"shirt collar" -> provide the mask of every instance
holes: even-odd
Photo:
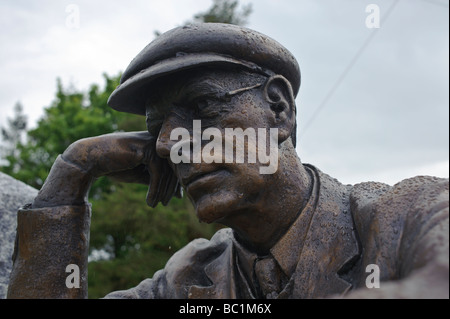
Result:
[[[311,177],[312,183],[312,189],[310,197],[307,203],[299,215],[299,216],[279,241],[271,248],[270,252],[285,274],[289,278],[292,276],[295,270],[304,245],[305,238],[309,228],[316,205],[318,196],[318,176],[316,171],[311,167],[304,165]],[[258,257],[256,253],[251,252],[242,245],[234,238],[234,242],[239,261],[239,265],[246,274],[251,276],[248,278],[253,278],[253,266],[255,261]]]

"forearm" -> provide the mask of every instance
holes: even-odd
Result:
[[[437,198],[429,210],[419,210],[414,217],[407,219],[403,232],[402,240],[397,251],[397,267],[396,276],[391,280],[381,281],[379,288],[364,288],[364,280],[358,284],[359,288],[343,297],[353,299],[359,298],[378,299],[382,298],[397,299],[449,299],[449,224],[448,193],[444,191],[441,196]]]
[[[379,288],[359,288],[343,296],[335,296],[335,298],[354,299],[449,299],[449,276],[448,259],[443,258],[429,265],[414,271],[407,277],[400,280],[380,282]]]

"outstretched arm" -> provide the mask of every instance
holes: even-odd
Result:
[[[370,216],[371,222],[360,234],[363,242],[367,245],[364,249],[364,253],[367,257],[363,264],[372,263],[379,263],[382,280],[378,288],[369,289],[365,287],[365,275],[359,284],[360,288],[348,294],[344,298],[406,298],[410,299],[439,298],[449,298],[449,180],[430,177],[416,177],[401,182],[395,186],[387,193],[366,209],[366,216]]]

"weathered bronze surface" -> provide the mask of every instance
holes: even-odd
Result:
[[[8,298],[87,298],[87,259],[89,239],[90,209],[86,196],[93,181],[100,176],[112,176],[121,181],[149,184],[148,203],[152,208],[160,202],[167,204],[172,196],[181,196],[182,187],[194,205],[198,219],[208,223],[219,223],[230,227],[219,231],[211,240],[196,239],[174,255],[163,269],[134,288],[109,294],[106,298],[321,298],[325,297],[362,298],[449,298],[449,208],[448,178],[415,177],[392,186],[372,182],[355,185],[343,185],[311,165],[301,163],[295,149],[296,117],[295,98],[300,88],[300,72],[296,60],[288,50],[267,36],[245,28],[221,24],[202,24],[177,28],[157,38],[136,57],[125,72],[120,85],[110,97],[109,105],[117,110],[147,115],[148,132],[118,133],[76,141],[56,160],[48,178],[33,203],[19,212],[17,240]],[[185,128],[193,137],[196,120],[201,120],[201,129],[213,128],[222,134],[228,129],[277,129],[277,171],[262,175],[260,168],[268,165],[260,161],[239,163],[226,161],[174,163],[171,152],[178,141],[170,137],[176,128]],[[81,288],[66,288],[65,269],[69,263],[80,266]],[[243,149],[268,150],[269,138],[255,146],[248,139]],[[373,289],[369,270],[375,266],[379,271],[380,287]],[[188,142],[193,145],[199,141],[194,138]],[[201,141],[202,149],[208,141]]]

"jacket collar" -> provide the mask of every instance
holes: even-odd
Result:
[[[334,179],[313,167],[309,166],[317,173],[319,184],[319,191],[318,198],[314,213],[295,272],[290,281],[279,297],[284,298],[319,298],[335,294],[343,294],[352,288],[351,283],[341,277],[356,261],[361,253],[351,212],[349,201],[351,186],[345,186]]]
[[[305,167],[311,177],[312,183],[312,188],[310,198],[295,222],[291,226],[284,236],[278,241],[270,251],[272,255],[278,263],[285,274],[289,279],[294,274],[305,243],[306,237],[310,228],[312,219],[316,209],[318,199],[320,182],[315,170],[310,167],[306,166]]]

